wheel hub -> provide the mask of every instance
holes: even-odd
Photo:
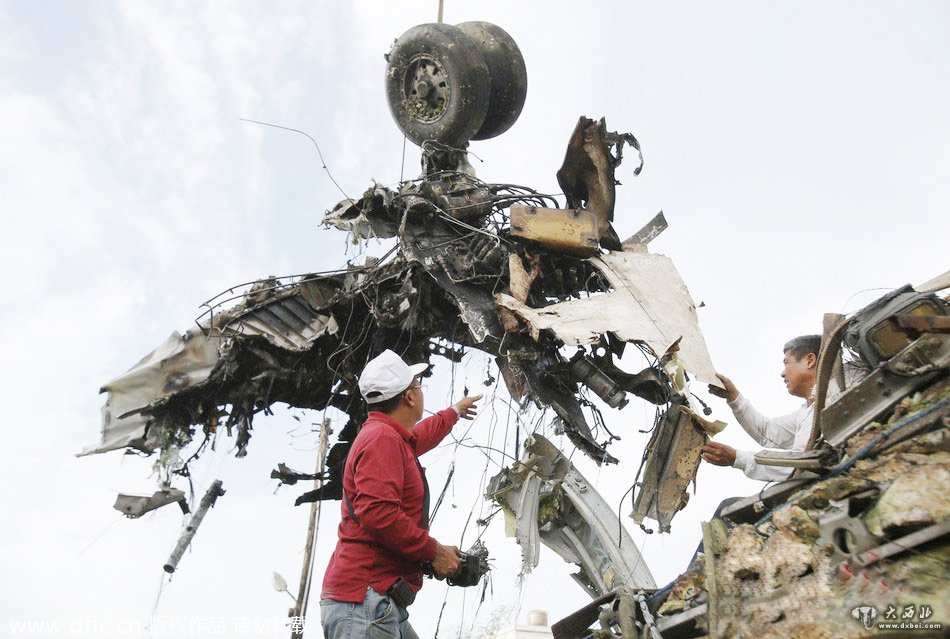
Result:
[[[403,80],[403,91],[408,113],[418,122],[430,123],[438,120],[445,111],[449,95],[448,77],[442,65],[435,59],[427,55],[418,55],[407,65]]]

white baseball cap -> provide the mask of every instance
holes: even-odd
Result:
[[[404,391],[410,386],[413,378],[426,371],[430,366],[424,362],[408,366],[400,356],[391,350],[387,349],[367,363],[359,378],[358,384],[360,391],[367,403],[372,404],[378,403],[392,398]]]

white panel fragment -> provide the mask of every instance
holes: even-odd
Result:
[[[659,358],[678,343],[678,357],[686,369],[705,382],[720,385],[699,326],[695,306],[687,289],[671,260],[663,255],[640,252],[612,252],[588,259],[604,275],[614,290],[608,293],[534,309],[505,294],[495,295],[499,305],[512,310],[527,321],[536,340],[540,330],[550,330],[567,345],[593,344],[603,333],[611,332],[624,341],[645,343]]]
[[[166,341],[127,372],[103,386],[100,392],[108,392],[108,398],[102,410],[102,432],[100,444],[85,447],[79,456],[110,451],[139,443],[144,435],[147,418],[138,412],[156,400],[204,382],[209,376],[219,358],[220,337],[206,337],[200,329],[194,328],[182,335],[174,331]]]

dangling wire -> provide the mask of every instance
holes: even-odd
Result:
[[[402,155],[401,163],[400,176],[399,183],[402,184],[404,179],[405,160],[406,150],[407,136],[405,135],[403,136]]]
[[[316,149],[323,168],[331,181],[343,195],[346,200],[351,200],[342,188],[333,177],[328,168],[318,144],[314,138],[302,130],[246,118],[239,118],[239,120],[247,122],[298,133],[310,139]]]

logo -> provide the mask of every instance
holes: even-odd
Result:
[[[883,613],[882,621],[875,623],[879,613],[875,607],[866,605],[856,607],[851,610],[851,616],[866,629],[870,630],[876,627],[881,630],[891,630],[895,629],[908,630],[941,629],[943,626],[942,622],[929,621],[934,613],[933,606],[926,604],[909,604],[901,606],[889,603]]]
[[[851,616],[862,624],[865,629],[869,630],[873,628],[874,621],[878,615],[876,608],[869,606],[860,606],[855,608],[851,612]]]

